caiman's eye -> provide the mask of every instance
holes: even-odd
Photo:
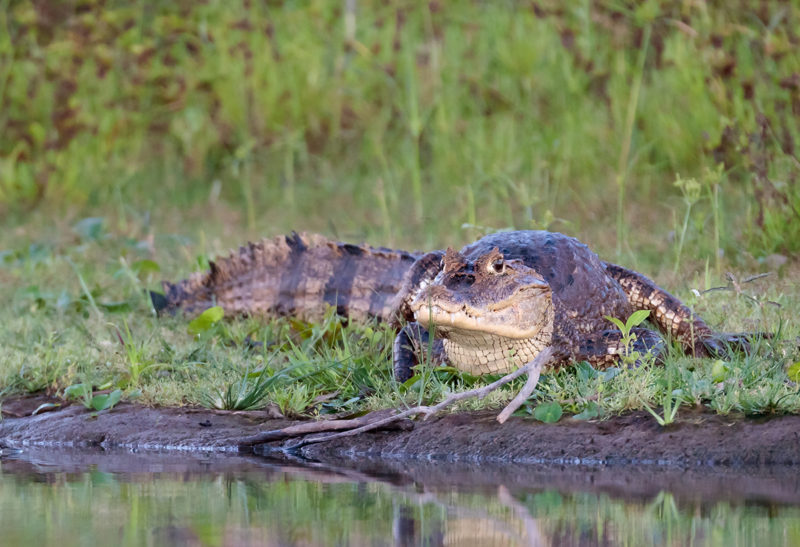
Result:
[[[506,266],[505,261],[501,259],[502,260],[497,260],[489,264],[488,269],[490,273],[499,274],[503,274],[506,270]]]

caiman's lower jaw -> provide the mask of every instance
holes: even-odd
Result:
[[[540,324],[528,325],[520,325],[519,321],[523,318],[518,317],[512,308],[508,307],[498,312],[479,312],[466,305],[452,311],[436,304],[431,303],[420,306],[413,309],[417,322],[424,326],[432,325],[446,329],[455,329],[480,332],[512,339],[526,339],[536,337],[544,327]]]

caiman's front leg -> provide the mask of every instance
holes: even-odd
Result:
[[[413,376],[413,368],[420,363],[419,356],[425,356],[425,359],[437,364],[446,361],[446,357],[442,340],[434,338],[431,344],[429,332],[417,322],[411,322],[404,326],[396,337],[393,346],[393,367],[395,379],[399,382],[405,382]]]
[[[434,251],[421,256],[405,274],[402,285],[396,296],[393,304],[390,324],[396,328],[400,329],[393,344],[393,364],[394,376],[398,382],[405,382],[413,376],[413,367],[419,364],[419,356],[424,355],[435,362],[446,361],[442,340],[434,340],[431,347],[429,332],[417,322],[410,305],[419,294],[437,275],[441,270],[444,251]],[[434,350],[432,355],[427,355],[430,347]],[[403,321],[409,321],[406,325],[401,327]]]

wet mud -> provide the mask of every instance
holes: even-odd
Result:
[[[553,425],[516,417],[501,425],[496,422],[493,411],[446,414],[415,422],[412,429],[379,431],[303,447],[289,456],[317,462],[383,462],[394,466],[414,461],[445,465],[485,463],[572,466],[591,468],[629,466],[646,468],[687,469],[791,468],[795,475],[800,465],[800,416],[793,415],[754,419],[737,416],[725,416],[682,410],[676,423],[663,429],[647,413],[633,413],[599,421],[579,421],[566,418]],[[47,398],[30,397],[2,403],[3,419],[0,423],[0,450],[91,447],[107,450],[122,449],[139,452],[237,452],[241,438],[299,422],[275,417],[274,411],[226,412],[195,408],[153,408],[124,402],[109,411],[93,413],[75,404],[30,416]],[[284,457],[282,442],[255,446],[256,455]]]

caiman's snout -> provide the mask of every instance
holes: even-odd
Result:
[[[410,305],[416,320],[423,325],[433,324],[440,328],[476,331],[511,338],[530,338],[536,336],[552,313],[551,288],[542,276],[519,260],[505,260],[499,250],[495,249],[471,263],[457,253],[449,250],[440,273],[432,282],[420,292]]]

